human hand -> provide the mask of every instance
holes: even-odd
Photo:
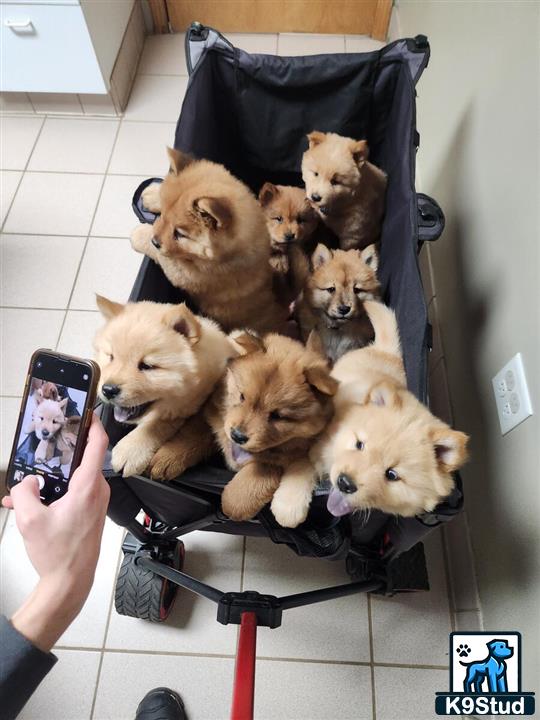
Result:
[[[92,586],[110,493],[110,489],[101,472],[104,455],[108,445],[108,438],[98,418],[94,416],[89,433],[87,446],[80,465],[73,474],[66,494],[48,507],[40,503],[37,477],[29,476],[11,490],[11,495],[2,501],[3,506],[14,509],[17,525],[23,537],[28,555],[40,578],[36,589],[12,618],[12,624],[38,647],[49,650],[80,611]]]

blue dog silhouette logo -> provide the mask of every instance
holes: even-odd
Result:
[[[514,648],[510,647],[506,639],[494,639],[486,644],[487,650],[487,656],[479,661],[475,660],[470,662],[459,661],[466,669],[463,681],[463,691],[467,693],[495,693],[508,692],[507,671],[507,665],[505,661],[514,655]],[[461,645],[456,649],[460,658],[470,655],[470,648],[466,645]]]

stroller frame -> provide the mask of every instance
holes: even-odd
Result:
[[[104,472],[112,489],[108,517],[129,531],[122,546],[124,557],[116,582],[115,605],[118,613],[159,622],[168,618],[179,586],[216,603],[218,623],[240,625],[231,716],[235,720],[253,718],[256,636],[257,626],[278,628],[285,610],[363,592],[387,594],[430,589],[421,538],[462,510],[463,498],[460,477],[456,475],[454,492],[433,511],[414,518],[394,518],[375,511],[367,518],[329,518],[324,487],[317,488],[307,521],[293,531],[279,527],[267,507],[252,522],[232,523],[220,510],[220,493],[233,474],[217,462],[191,469],[170,483],[158,483],[140,475],[126,479],[113,472],[108,458]],[[437,240],[444,226],[444,215],[435,200],[414,191],[414,157],[420,140],[415,123],[415,86],[429,59],[429,44],[425,36],[397,41],[377,51],[354,56],[315,56],[311,58],[280,58],[249,54],[234,47],[216,31],[194,22],[186,34],[186,53],[190,79],[176,131],[175,148],[224,164],[255,191],[265,179],[282,184],[298,184],[302,148],[295,139],[315,128],[368,139],[376,159],[389,174],[388,200],[397,217],[386,217],[382,235],[381,279],[386,301],[397,311],[409,388],[422,402],[427,400],[427,355],[431,347],[431,336],[416,255],[424,241]],[[184,546],[181,537],[196,530],[269,537],[273,542],[287,544],[295,553],[345,562],[351,583],[284,596],[262,594],[254,590],[227,593],[183,572]],[[129,300],[192,303],[185,293],[169,285],[158,266],[145,257]],[[102,419],[113,447],[125,431],[115,422],[109,407],[102,407]],[[153,222],[156,217],[143,208],[140,195],[151,179],[136,189],[132,207],[141,222]],[[266,95],[272,106],[287,103],[292,112],[277,127],[272,112],[264,113]],[[406,117],[387,148],[384,135],[397,113]],[[345,102],[317,107],[318,92],[337,95]],[[239,154],[237,145],[251,134],[257,138]],[[291,91],[302,94],[306,108],[299,107]],[[232,112],[218,113],[220,101]],[[256,117],[251,119],[250,96]],[[145,514],[144,523],[138,520],[141,509]]]

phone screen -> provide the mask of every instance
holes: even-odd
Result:
[[[8,469],[7,483],[10,488],[31,473],[39,478],[41,500],[49,503],[65,494],[69,480],[80,456],[80,433],[87,428],[89,397],[95,384],[92,366],[88,363],[63,356],[38,352],[33,359],[21,410],[11,459]]]

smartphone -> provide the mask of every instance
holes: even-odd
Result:
[[[44,504],[49,504],[63,496],[67,490],[69,481],[74,471],[80,463],[86,443],[88,431],[92,418],[100,372],[95,362],[57,353],[41,348],[32,355],[26,381],[12,450],[6,474],[6,484],[9,490],[29,474],[35,475],[39,478],[40,498]]]

